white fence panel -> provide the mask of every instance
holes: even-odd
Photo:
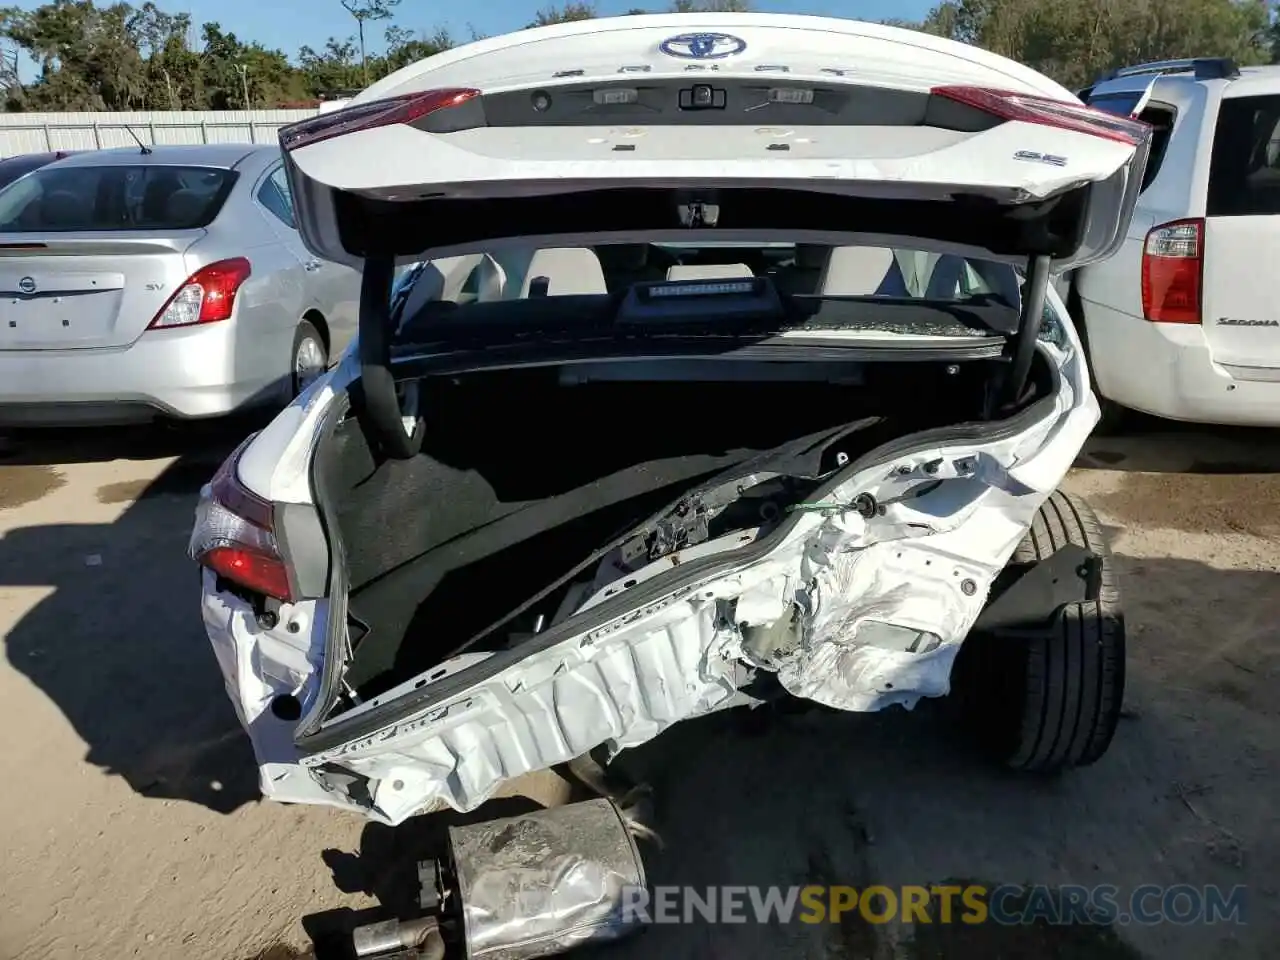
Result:
[[[0,114],[0,159],[21,154],[61,150],[87,150],[135,145],[134,135],[145,144],[272,143],[280,126],[316,115],[316,109],[292,110],[144,112],[122,113],[89,112]]]

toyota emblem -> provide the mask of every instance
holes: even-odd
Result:
[[[30,276],[19,279],[18,288],[21,293],[27,294],[31,294],[35,293],[37,289],[37,285],[34,279]]]
[[[666,55],[683,59],[698,60],[717,60],[740,54],[746,50],[746,42],[739,38],[730,35],[717,33],[689,33],[668,38],[659,45],[660,51]]]

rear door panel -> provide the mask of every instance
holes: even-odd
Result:
[[[325,319],[331,336],[331,356],[336,356],[355,335],[357,323],[360,279],[359,274],[350,268],[322,260],[307,250],[297,229],[290,188],[282,166],[275,166],[259,184],[257,195],[258,202],[264,207],[267,221],[291,256],[297,260],[301,271],[299,278],[301,299],[306,301],[306,308],[315,307]]]

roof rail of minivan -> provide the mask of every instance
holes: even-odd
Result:
[[[1101,77],[1098,82],[1102,82],[1126,77],[1157,74],[1193,73],[1196,80],[1222,79],[1231,79],[1241,75],[1238,66],[1233,59],[1224,57],[1203,57],[1151,62],[1116,69]]]

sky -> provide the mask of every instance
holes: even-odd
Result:
[[[343,37],[354,35],[355,24],[337,0],[155,0],[165,12],[189,12],[196,27],[205,22],[216,21],[243,41],[255,41],[293,56],[302,45],[320,48],[330,36]],[[431,32],[443,26],[460,42],[471,37],[471,28],[486,36],[524,28],[539,8],[551,5],[549,0],[480,0],[474,3],[427,4],[416,0],[403,0],[397,9],[396,22],[403,27]],[[754,6],[758,11],[855,17],[874,20],[891,18],[920,19],[933,6],[928,0],[756,0]],[[633,7],[663,9],[667,0],[598,0],[595,7],[600,15],[620,14]],[[381,49],[382,25],[373,25],[371,49]],[[18,6],[29,9],[41,5],[37,0],[19,0]]]

